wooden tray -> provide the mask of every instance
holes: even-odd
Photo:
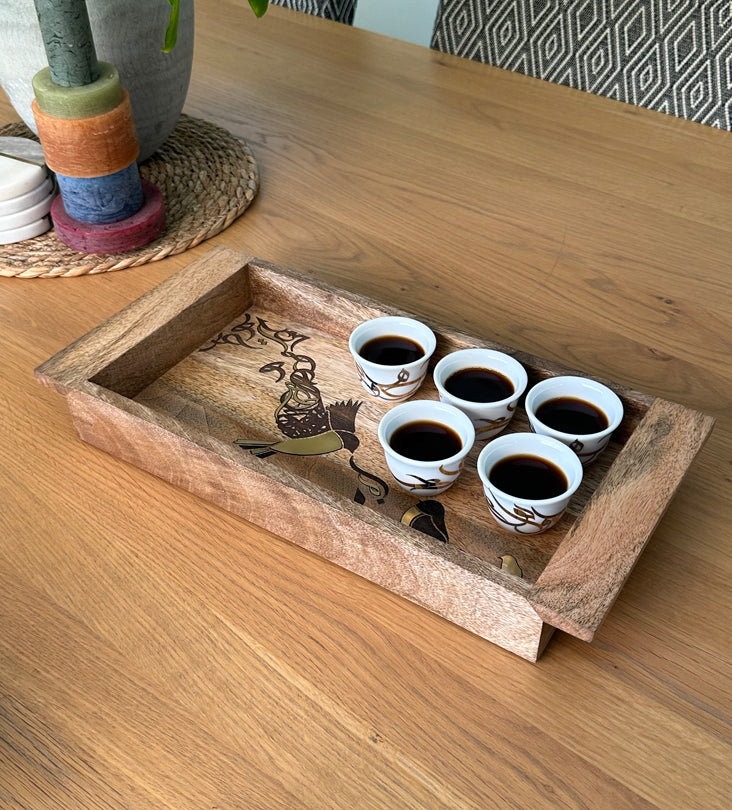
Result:
[[[623,401],[627,415],[604,454],[591,466],[566,515],[551,531],[520,538],[498,527],[490,516],[474,464],[481,445],[476,445],[457,484],[436,498],[405,493],[392,481],[376,438],[377,423],[389,405],[370,397],[358,381],[347,346],[349,333],[362,320],[399,311],[219,247],[155,288],[36,369],[36,378],[65,395],[80,438],[221,506],[528,659],[536,661],[555,627],[590,641],[712,427],[713,419],[679,405],[610,384]],[[453,350],[477,345],[508,351],[527,367],[530,383],[569,370],[492,342],[432,324],[439,340],[434,360]],[[321,436],[305,444],[314,455],[288,455],[287,439]],[[508,431],[529,429],[521,406]],[[432,382],[424,384],[417,397],[437,398]],[[238,438],[263,444],[245,449],[233,443]]]

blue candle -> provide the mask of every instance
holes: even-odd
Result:
[[[144,201],[137,163],[133,162],[130,166],[117,172],[104,176],[89,178],[70,177],[57,173],[56,177],[67,214],[82,223],[104,224],[120,221],[138,212]]]

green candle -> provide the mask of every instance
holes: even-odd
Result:
[[[85,0],[34,0],[52,79],[56,84],[68,87],[80,87],[96,81],[99,76],[99,69]]]

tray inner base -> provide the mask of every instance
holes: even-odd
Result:
[[[497,568],[513,565],[505,556],[513,556],[527,585],[535,582],[620,449],[613,442],[588,472],[565,517],[551,530],[539,535],[516,536],[500,528],[491,518],[474,463],[484,443],[477,441],[455,486],[438,497],[431,497],[428,489],[405,493],[391,477],[376,437],[378,422],[390,405],[370,396],[358,380],[344,338],[325,333],[312,324],[258,306],[254,305],[133,397],[137,402],[174,417],[177,421],[231,444],[238,439],[253,443],[240,452],[255,455],[265,474],[267,465],[276,465],[401,523],[446,542]],[[287,439],[311,437],[308,449],[321,452],[313,455],[293,455]],[[341,448],[332,426],[352,428],[356,440]],[[521,406],[507,431],[528,430],[528,422]],[[429,376],[415,397],[437,400],[437,393]]]

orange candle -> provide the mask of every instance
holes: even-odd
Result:
[[[107,113],[83,119],[61,119],[43,113],[34,99],[32,108],[47,164],[54,172],[69,176],[86,178],[112,174],[125,168],[137,159],[139,149],[128,92],[123,89],[122,101]]]

